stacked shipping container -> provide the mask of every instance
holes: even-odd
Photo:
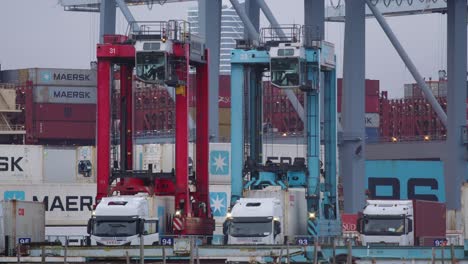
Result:
[[[55,69],[34,69],[8,70],[2,72],[3,82],[18,83],[16,102],[25,110],[17,119],[18,124],[26,126],[26,144],[72,144],[87,145],[94,144],[96,108],[96,72],[91,70]],[[367,143],[383,140],[409,140],[444,139],[445,129],[428,103],[424,99],[420,90],[415,84],[405,85],[405,99],[394,100],[388,99],[386,91],[380,94],[379,80],[366,80],[365,117]],[[175,125],[174,101],[166,88],[135,82],[135,111],[134,124],[136,136],[153,135],[172,133]],[[264,122],[266,131],[274,132],[285,135],[302,134],[303,125],[290,102],[282,90],[273,87],[268,82],[264,82]],[[225,142],[230,140],[230,75],[221,75],[219,82],[219,124],[220,140]],[[427,81],[429,86],[445,109],[446,105],[445,96],[447,92],[446,80],[440,81]],[[342,86],[342,79],[338,79],[337,111],[341,120]],[[303,93],[297,90],[296,95],[302,105],[304,100]],[[192,113],[195,99],[191,92],[190,105]],[[118,101],[114,97],[115,112],[119,112]],[[116,76],[116,90],[118,95],[118,76]],[[22,143],[21,139],[10,143]],[[197,83],[192,79],[191,84]]]
[[[365,79],[365,118],[366,142],[378,142],[380,137],[379,126],[380,128],[380,102],[379,98],[380,90],[380,84],[379,80],[373,80]],[[338,95],[337,100],[338,113],[342,113],[341,109],[342,105],[343,87],[343,79],[339,78],[337,82]]]
[[[27,135],[24,141],[28,144],[93,144],[95,135],[96,105],[96,70],[61,69],[31,68],[32,69],[8,70],[2,72],[2,78],[4,82],[23,84],[27,84],[27,88],[21,90],[20,94],[24,94],[24,96],[19,96],[17,100],[24,105],[25,113],[25,123]]]

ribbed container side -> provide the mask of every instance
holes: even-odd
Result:
[[[175,159],[176,155],[175,144],[162,144],[161,147],[161,166],[162,170],[166,172],[170,171],[174,168],[175,170]],[[189,151],[189,156],[193,157],[191,154],[190,148]]]
[[[17,200],[44,202],[46,213],[46,225],[86,225],[89,218],[90,218],[96,194],[96,184],[57,184],[45,183],[43,184],[25,184],[21,185],[15,184],[4,184],[0,185],[0,196],[5,200],[9,200],[15,197],[21,197]]]
[[[33,98],[34,102],[39,103],[55,103],[78,104],[96,104],[97,92],[96,87],[86,87],[64,86],[35,86],[33,89]]]
[[[48,121],[82,121],[95,122],[96,118],[96,105],[90,104],[55,104],[36,103],[34,106],[34,110],[35,120]]]
[[[366,79],[365,82],[366,90],[365,95],[366,93],[366,97],[369,96],[379,96],[380,88],[380,81],[378,80],[374,80]]]
[[[230,125],[231,123],[231,109],[229,108],[219,108],[219,124],[222,125]]]
[[[338,95],[337,98],[337,112],[340,113],[341,113],[342,105],[342,95]]]
[[[224,125],[220,124],[219,127],[219,135],[220,141],[225,142],[226,142],[230,141],[231,135],[231,125]]]
[[[225,220],[226,216],[230,203],[231,189],[231,185],[215,185],[211,184],[209,187],[210,196],[210,203],[211,211],[216,223],[216,227],[215,234],[218,235],[222,235],[222,226]]]
[[[438,91],[438,96],[441,97],[447,97],[447,81],[441,81],[439,82]]]
[[[379,96],[380,90],[380,84],[379,80],[374,80],[366,79],[365,82],[365,95],[368,96]],[[343,80],[342,78],[338,78],[337,81],[337,94],[338,96],[342,96],[343,92],[342,93],[343,85]]]
[[[230,108],[231,106],[231,90],[230,85],[231,85],[230,81],[231,81],[230,75],[220,75],[219,80],[219,107],[222,108]]]
[[[357,225],[358,215],[356,214],[343,214],[341,215],[342,223],[342,230],[345,232],[353,232],[357,231]]]
[[[380,124],[380,117],[379,113],[366,113],[365,116],[365,124],[366,128],[379,128]]]
[[[380,138],[380,135],[379,128],[374,128],[366,127],[365,132],[366,130],[366,141],[369,142],[378,142]]]
[[[59,86],[63,85],[76,86],[96,86],[97,82],[96,75],[96,70],[82,69],[67,69],[45,68],[31,68],[27,69],[20,69],[3,71],[3,82],[20,83],[25,83],[29,81],[33,83],[33,85],[55,85]]]
[[[149,199],[150,203],[149,208],[150,212],[150,216],[157,217],[159,220],[159,232],[161,236],[168,233],[172,233],[172,230],[170,230],[170,218],[174,215],[175,211],[175,207],[174,196],[153,196]]]
[[[408,99],[413,98],[413,84],[404,84],[404,98]]]
[[[338,96],[342,96],[343,92],[342,93],[343,87],[342,89],[343,85],[343,80],[342,78],[338,78],[337,81],[337,94]]]
[[[12,183],[16,183],[33,184],[42,182],[43,178],[43,146],[17,145],[0,145],[0,185]]]
[[[17,92],[17,90],[13,89],[0,89],[0,95],[2,98],[2,100],[0,102],[0,109],[3,110],[16,110]]]
[[[15,248],[16,244],[31,243],[36,243],[45,241],[45,208],[43,203],[14,200],[10,201],[3,201],[0,203],[2,211],[2,215],[4,236],[10,238],[8,248],[10,249]]]
[[[379,113],[365,113],[364,123],[366,128],[378,128],[380,125],[380,117]],[[342,123],[342,113],[338,113],[337,117],[339,123]]]
[[[411,97],[417,99],[421,98],[424,98],[424,95],[422,91],[417,84],[413,84],[413,97]]]
[[[153,169],[153,171],[158,172],[162,170],[165,171],[163,170],[162,159],[162,149],[163,149],[161,144],[143,144],[142,147],[141,154],[137,153],[138,156],[139,154],[139,158],[137,163],[137,167],[141,167],[139,168],[143,170],[148,170],[148,165],[152,163]],[[170,166],[169,164],[168,167]]]
[[[303,145],[285,144],[263,144],[263,163],[265,163],[268,159],[274,162],[279,163],[281,159],[285,160],[289,160],[292,165],[294,158],[299,157],[305,157],[305,153],[306,149]]]
[[[380,109],[380,103],[379,96],[377,95],[366,95],[365,100],[365,112],[368,113],[379,113]]]
[[[217,184],[222,185],[231,183],[231,149],[229,143],[210,143],[209,162],[209,180],[210,184]]]
[[[44,183],[74,183],[76,180],[77,167],[76,156],[76,148],[71,147],[67,148],[48,147],[44,147],[43,151],[44,173]]]
[[[136,170],[142,170],[143,166],[143,145],[134,145],[133,150],[133,168]]]
[[[94,140],[95,138],[96,126],[95,122],[78,122],[56,121],[35,121],[34,124],[35,130],[35,134],[38,139],[71,139]]]

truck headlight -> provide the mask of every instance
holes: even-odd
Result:
[[[314,212],[309,212],[308,214],[308,218],[312,220],[315,220],[316,216],[316,213]]]
[[[181,211],[179,210],[178,209],[175,213],[176,218],[177,217],[180,217],[181,215]]]

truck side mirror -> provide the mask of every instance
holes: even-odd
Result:
[[[93,220],[92,218],[88,220],[87,229],[87,233],[90,234],[92,233],[92,227],[94,224],[94,218]]]
[[[408,225],[407,231],[408,233],[413,231],[413,221],[411,219],[407,219],[407,227]]]
[[[137,224],[136,229],[137,227],[136,233],[140,235],[140,236],[143,235],[145,227],[144,229],[144,225],[145,223],[144,219],[139,219],[137,220]]]
[[[281,233],[281,223],[278,221],[274,221],[274,234],[275,236]]]
[[[360,233],[362,233],[362,228],[363,218],[358,218],[357,221],[356,226],[356,230]]]
[[[223,224],[223,234],[226,235],[228,234],[229,227],[231,223],[231,221],[229,220],[225,220],[225,222]]]

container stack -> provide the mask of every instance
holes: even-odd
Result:
[[[20,84],[28,84],[30,88],[26,90],[25,115],[26,135],[26,144],[45,143],[62,143],[71,142],[85,144],[93,144],[95,135],[96,99],[97,94],[96,87],[96,70],[38,68],[31,68],[29,69],[7,70],[2,72],[4,82]]]
[[[366,79],[365,82],[365,120],[364,120],[366,128],[366,140],[368,143],[377,142],[380,140],[380,129],[379,131],[380,123],[380,101],[379,97],[380,91],[380,84],[379,80],[372,80]],[[338,117],[341,123],[341,116],[342,98],[343,94],[342,90],[343,84],[343,79],[339,78],[337,83],[338,95],[337,99]]]

